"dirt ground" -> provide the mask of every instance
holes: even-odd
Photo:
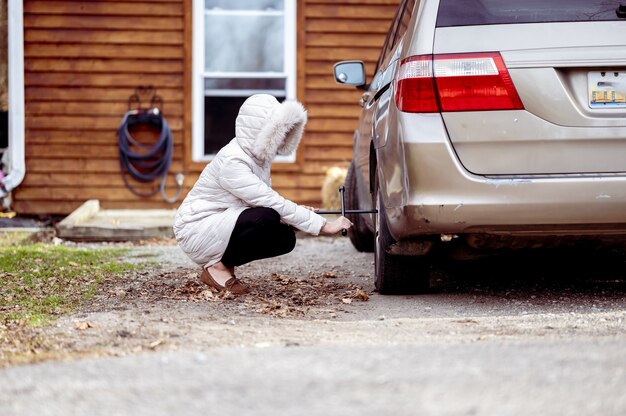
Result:
[[[222,296],[198,284],[198,270],[170,240],[129,245],[128,261],[149,262],[149,267],[108,282],[97,296],[75,313],[61,318],[37,336],[45,338],[46,350],[34,356],[35,361],[46,361],[32,365],[13,365],[0,371],[0,414],[15,415],[197,415],[201,414],[248,415],[418,415],[585,415],[620,416],[626,414],[626,397],[623,392],[626,381],[626,269],[623,254],[586,251],[521,253],[469,262],[438,261],[430,274],[433,292],[427,295],[383,296],[373,290],[373,254],[355,252],[347,238],[299,238],[295,251],[285,256],[255,262],[237,269],[236,274],[251,287],[251,293],[241,297]]]
[[[98,296],[74,315],[62,318],[44,333],[54,351],[53,358],[74,358],[86,356],[121,356],[153,351],[203,350],[211,347],[288,346],[332,344],[473,343],[487,340],[524,341],[535,339],[567,339],[572,336],[605,339],[624,338],[626,326],[626,305],[623,258],[613,256],[580,258],[573,254],[513,257],[459,264],[442,264],[433,270],[434,293],[420,296],[382,296],[375,292],[373,281],[373,254],[354,251],[347,238],[299,238],[295,251],[279,258],[262,260],[237,268],[237,276],[251,288],[251,293],[238,297],[216,293],[197,281],[199,269],[170,240],[132,246],[130,261],[151,262],[147,270],[132,273],[106,285]]]

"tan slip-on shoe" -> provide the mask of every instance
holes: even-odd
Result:
[[[248,288],[240,282],[237,278],[233,277],[226,282],[224,287],[216,282],[208,271],[203,267],[200,276],[200,280],[207,285],[216,289],[221,292],[224,291],[229,291],[234,294],[237,295],[243,294],[248,292]]]

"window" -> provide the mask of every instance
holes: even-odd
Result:
[[[408,0],[404,9],[401,14],[397,32],[395,38],[393,46],[395,47],[398,43],[403,37],[407,30],[412,17],[418,3],[417,0]]]
[[[392,57],[399,42],[405,34],[415,9],[417,0],[404,0],[398,7],[396,14],[389,30],[387,36],[377,63],[376,72],[379,69],[385,69]]]
[[[193,161],[209,161],[213,155],[233,138],[235,133],[235,119],[241,105],[249,95],[260,93],[273,94],[278,100],[295,99],[296,27],[296,0],[194,0],[194,11],[193,138]],[[294,160],[294,158],[283,158],[277,160]]]
[[[391,51],[395,33],[396,33],[397,27],[399,21],[399,17],[405,5],[404,0],[398,7],[395,14],[394,18],[391,24],[390,28],[387,33],[385,41],[381,50],[376,66],[375,72],[382,68],[381,67]]]
[[[620,4],[624,4],[624,0],[570,0],[566,2],[553,0],[527,0],[523,1],[515,0],[442,0],[440,4],[437,22],[437,27],[477,25],[555,22],[600,21],[607,20],[619,20],[616,11]]]

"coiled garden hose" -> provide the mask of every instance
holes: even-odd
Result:
[[[181,172],[174,175],[178,187],[175,196],[171,198],[165,194],[165,183],[172,163],[173,151],[173,140],[171,130],[166,120],[160,113],[158,107],[147,111],[133,110],[126,112],[118,129],[119,158],[122,178],[127,188],[135,195],[146,198],[155,195],[158,191],[167,203],[173,203],[177,201],[182,191],[184,176]],[[159,138],[155,143],[143,144],[133,138],[128,128],[141,124],[160,128]],[[154,190],[147,192],[140,192],[133,188],[126,178],[128,174],[137,182],[148,183],[160,178],[160,185]]]

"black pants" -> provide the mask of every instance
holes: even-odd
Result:
[[[292,227],[281,223],[279,214],[271,208],[255,207],[244,210],[238,218],[224,255],[220,261],[227,267],[239,266],[255,260],[277,256],[291,252],[294,248],[296,243],[295,231]]]

